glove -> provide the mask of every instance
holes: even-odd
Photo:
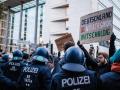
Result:
[[[79,46],[80,45],[80,41],[78,39],[77,45]]]
[[[113,33],[110,38],[110,41],[115,41],[116,39],[116,37],[114,33]]]
[[[83,46],[84,45],[80,44],[80,41],[78,40],[77,44],[81,49]]]

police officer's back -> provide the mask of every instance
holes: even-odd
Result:
[[[36,54],[33,58],[32,64],[29,66],[27,66],[23,67],[23,68],[20,78],[18,82],[20,86],[20,88],[18,89],[23,90],[48,90],[50,89],[51,75],[49,70],[47,66],[46,67],[46,63],[48,59],[49,55],[48,56],[48,51],[44,48],[40,47],[42,48],[37,48]]]
[[[83,51],[77,47],[73,47],[75,46],[71,47],[65,52],[64,60],[65,58],[65,63],[62,67],[62,71],[58,73],[55,75],[54,76],[52,79],[51,90],[98,90],[97,85],[98,87],[98,80],[96,76],[95,72],[88,70],[83,66],[85,62],[85,57]]]
[[[9,78],[14,81],[17,81],[19,76],[21,72],[21,68],[24,66],[21,62],[22,60],[22,52],[18,50],[16,50],[13,52],[13,56],[12,60],[6,63],[1,67],[5,76]]]
[[[0,67],[0,90],[15,90],[16,86],[16,82],[15,82],[8,78],[4,76],[2,71]]]

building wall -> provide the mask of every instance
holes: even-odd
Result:
[[[54,40],[59,37],[61,36],[55,36],[52,34],[58,34],[66,32],[66,20],[60,20],[62,19],[66,19],[67,17],[67,8],[57,8],[55,7],[60,6],[68,3],[67,2],[66,0],[47,0],[46,3],[45,8],[44,19],[43,26],[44,24],[43,29],[43,39],[44,43],[48,43],[50,40],[54,45],[54,50],[56,51],[57,48],[55,43]]]
[[[72,31],[73,37],[76,43],[79,39],[79,35],[80,23],[80,17],[81,17],[90,13],[94,11],[95,8],[93,8],[93,4],[96,4],[92,2],[94,1],[92,0],[68,0],[69,6],[68,12],[69,22],[69,29],[71,33]]]
[[[55,34],[59,33],[63,33],[66,32],[71,33],[76,44],[79,39],[79,35],[80,23],[80,17],[92,12],[96,10],[96,8],[92,8],[94,7],[92,6],[97,4],[92,0],[56,0],[58,1],[54,0],[47,0],[46,3],[45,7],[47,8],[45,8],[46,14],[45,12],[44,25],[43,31],[44,33],[43,40],[47,42],[47,38],[44,36],[48,35],[51,40],[51,41],[54,45],[54,51],[57,51],[56,45],[54,41],[57,38],[61,36],[53,36],[50,34],[57,33]],[[64,4],[69,4],[69,7],[65,8],[53,9],[53,8]],[[56,22],[52,22],[55,20],[62,18],[60,19],[64,18],[62,19],[67,18],[68,18],[68,21]],[[48,33],[44,32],[46,31],[50,33]]]
[[[8,15],[7,17],[8,13],[7,11],[5,12],[3,13],[5,13],[3,17],[0,21],[0,49],[1,49],[5,50],[5,46],[6,48],[5,44],[6,40],[5,42],[6,38],[5,40],[6,37],[7,27],[8,21],[7,23],[8,20],[7,19]],[[15,48],[18,46],[14,45],[10,45],[11,41],[13,41],[13,38],[11,38],[11,34],[12,34],[13,34],[13,30],[12,33],[11,33],[11,29],[12,25],[11,26],[12,22],[12,17],[10,17],[10,22],[8,23],[10,23],[8,35],[7,40],[8,38],[8,43],[7,48],[8,52],[11,50],[17,49]]]
[[[5,13],[4,17],[0,20],[0,49],[4,49],[4,43],[5,37],[7,26],[7,17]]]
[[[90,13],[113,6],[114,8],[113,27],[114,26],[113,32],[114,32],[118,39],[117,41],[116,39],[116,44],[115,42],[117,48],[119,48],[120,46],[119,47],[119,42],[118,42],[120,38],[120,10],[119,6],[120,8],[120,3],[116,0],[114,0],[114,3],[113,0],[57,0],[57,3],[56,0],[47,0],[46,7],[46,11],[47,13],[45,15],[45,23],[44,21],[45,29],[44,27],[43,31],[47,31],[50,33],[45,33],[45,37],[47,34],[51,40],[53,43],[55,39],[55,38],[58,38],[58,37],[54,37],[54,40],[53,38],[52,40],[53,36],[50,35],[52,31],[53,32],[57,33],[60,32],[58,33],[62,32],[60,33],[67,32],[72,33],[73,38],[76,44],[79,39],[80,20],[80,16],[81,17]],[[64,7],[65,12],[62,10],[56,9],[56,10],[51,8],[54,7],[54,6],[59,4],[60,3],[65,3],[69,4],[69,7],[65,9]],[[53,22],[51,21],[55,18],[59,18],[60,16],[63,17],[67,17],[68,19],[68,21],[62,22],[61,23],[57,22]],[[108,48],[107,48],[100,46],[100,51],[103,51],[103,49],[107,52],[108,52]],[[100,44],[96,43],[94,45],[95,47],[99,45]],[[89,49],[89,45],[85,45],[86,48]],[[44,37],[45,41],[47,41],[47,38]],[[65,23],[66,24],[62,26],[63,23]],[[53,49],[56,51],[57,49],[58,48]],[[65,29],[68,28],[68,30]]]

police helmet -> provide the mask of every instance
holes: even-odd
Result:
[[[21,51],[19,50],[15,50],[13,53],[13,57],[22,57],[23,55]]]
[[[85,70],[85,67],[83,66],[85,63],[85,56],[83,51],[78,47],[73,46],[69,48],[68,49],[65,53],[64,57],[65,63],[62,67],[65,71],[66,70],[76,72],[81,72]]]
[[[8,54],[4,54],[2,57],[2,61],[4,62],[8,62],[10,57],[9,56]]]
[[[23,52],[23,59],[27,60],[28,58],[29,60],[29,54],[25,52]]]
[[[44,62],[48,61],[49,57],[49,54],[47,49],[43,47],[38,47],[35,53],[35,56],[32,58],[39,61]]]

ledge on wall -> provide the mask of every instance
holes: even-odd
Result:
[[[62,19],[58,19],[51,21],[54,22],[61,22],[68,21],[70,19],[68,18],[60,18]]]
[[[65,8],[69,7],[69,4],[64,4],[60,5],[57,5],[51,9],[63,8]]]

